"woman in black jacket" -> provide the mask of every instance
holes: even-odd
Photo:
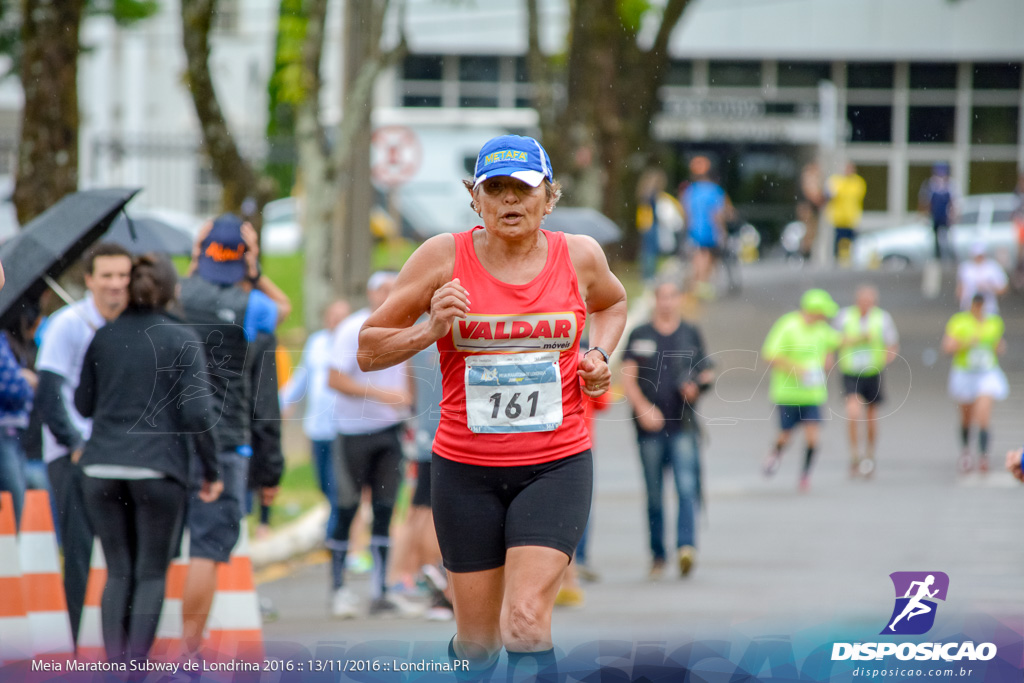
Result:
[[[168,313],[166,308],[175,297],[178,277],[167,258],[149,253],[136,259],[131,272],[128,308],[119,318],[98,330],[86,353],[74,404],[82,415],[93,419],[92,431],[80,461],[87,514],[102,545],[108,574],[101,607],[103,638],[108,659],[113,663],[144,659],[153,643],[164,597],[167,568],[176,550],[186,505],[191,447],[200,455],[203,483],[200,498],[210,502],[218,497],[222,488],[215,455],[218,451],[212,426],[215,420],[205,356],[199,337],[190,327]]]

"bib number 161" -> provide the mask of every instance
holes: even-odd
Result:
[[[519,402],[521,392],[515,392],[504,406],[504,416],[511,420],[515,420],[521,416],[523,411],[523,407]],[[526,400],[530,405],[530,411],[527,417],[532,418],[536,416],[539,396],[540,391],[534,391],[527,395]],[[491,419],[497,419],[501,408],[502,393],[498,392],[493,394],[489,397],[489,401],[493,404],[493,409],[491,415]]]

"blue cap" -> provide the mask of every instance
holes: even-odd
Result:
[[[509,176],[517,179],[533,187],[539,186],[545,178],[553,180],[550,159],[540,143],[533,138],[515,135],[504,135],[492,139],[485,143],[479,153],[475,169],[474,188],[489,177]]]
[[[228,213],[220,216],[214,221],[211,231],[200,245],[200,254],[198,264],[198,275],[204,279],[215,284],[231,285],[240,281],[245,277],[247,268],[244,257],[246,248],[241,229],[244,221],[236,215]]]

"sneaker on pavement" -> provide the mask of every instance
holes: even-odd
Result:
[[[691,571],[695,562],[696,552],[695,547],[687,545],[680,548],[678,552],[678,564],[681,577],[687,577]]]
[[[332,600],[331,613],[335,618],[346,619],[356,618],[359,614],[359,599],[352,591],[347,588],[343,587],[335,590]]]
[[[970,451],[965,449],[961,454],[958,460],[958,468],[961,474],[968,474],[973,468],[973,460]]]
[[[776,473],[781,463],[781,454],[773,449],[765,459],[762,466],[764,476],[769,477]]]
[[[582,588],[560,588],[556,596],[554,605],[562,607],[582,607],[585,602],[585,594]]]
[[[661,558],[653,560],[648,576],[649,579],[654,580],[660,579],[664,574],[666,562]]]
[[[870,478],[873,476],[875,468],[875,463],[873,458],[865,458],[860,462],[859,469],[860,474],[866,478]]]
[[[387,593],[373,600],[369,606],[369,615],[376,617],[391,617],[412,618],[422,616],[425,610],[422,605],[418,605],[407,600],[401,596]]]
[[[595,582],[599,582],[601,578],[599,573],[592,569],[588,566],[583,564],[577,564],[577,573],[580,579],[584,581],[593,583]]]
[[[810,479],[808,474],[803,474],[800,478],[798,485],[798,489],[801,493],[805,493],[809,492],[810,488]]]
[[[988,472],[989,468],[989,463],[987,455],[979,455],[978,468],[979,472],[984,473]]]
[[[450,601],[441,594],[437,594],[432,601],[430,606],[426,611],[424,615],[428,621],[451,621],[454,617],[453,607]]]
[[[432,590],[438,593],[444,593],[448,587],[448,583],[447,578],[443,570],[432,564],[422,566],[421,571],[428,586]]]

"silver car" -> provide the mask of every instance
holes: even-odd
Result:
[[[963,197],[958,206],[958,219],[950,231],[949,241],[958,261],[968,258],[972,245],[979,242],[985,244],[987,253],[1008,269],[1017,261],[1018,242],[1013,216],[1018,207],[1018,200],[1014,194],[987,194]],[[865,232],[858,235],[853,247],[853,264],[859,268],[884,268],[896,270],[923,264],[934,255],[933,227],[923,219],[917,223]]]

